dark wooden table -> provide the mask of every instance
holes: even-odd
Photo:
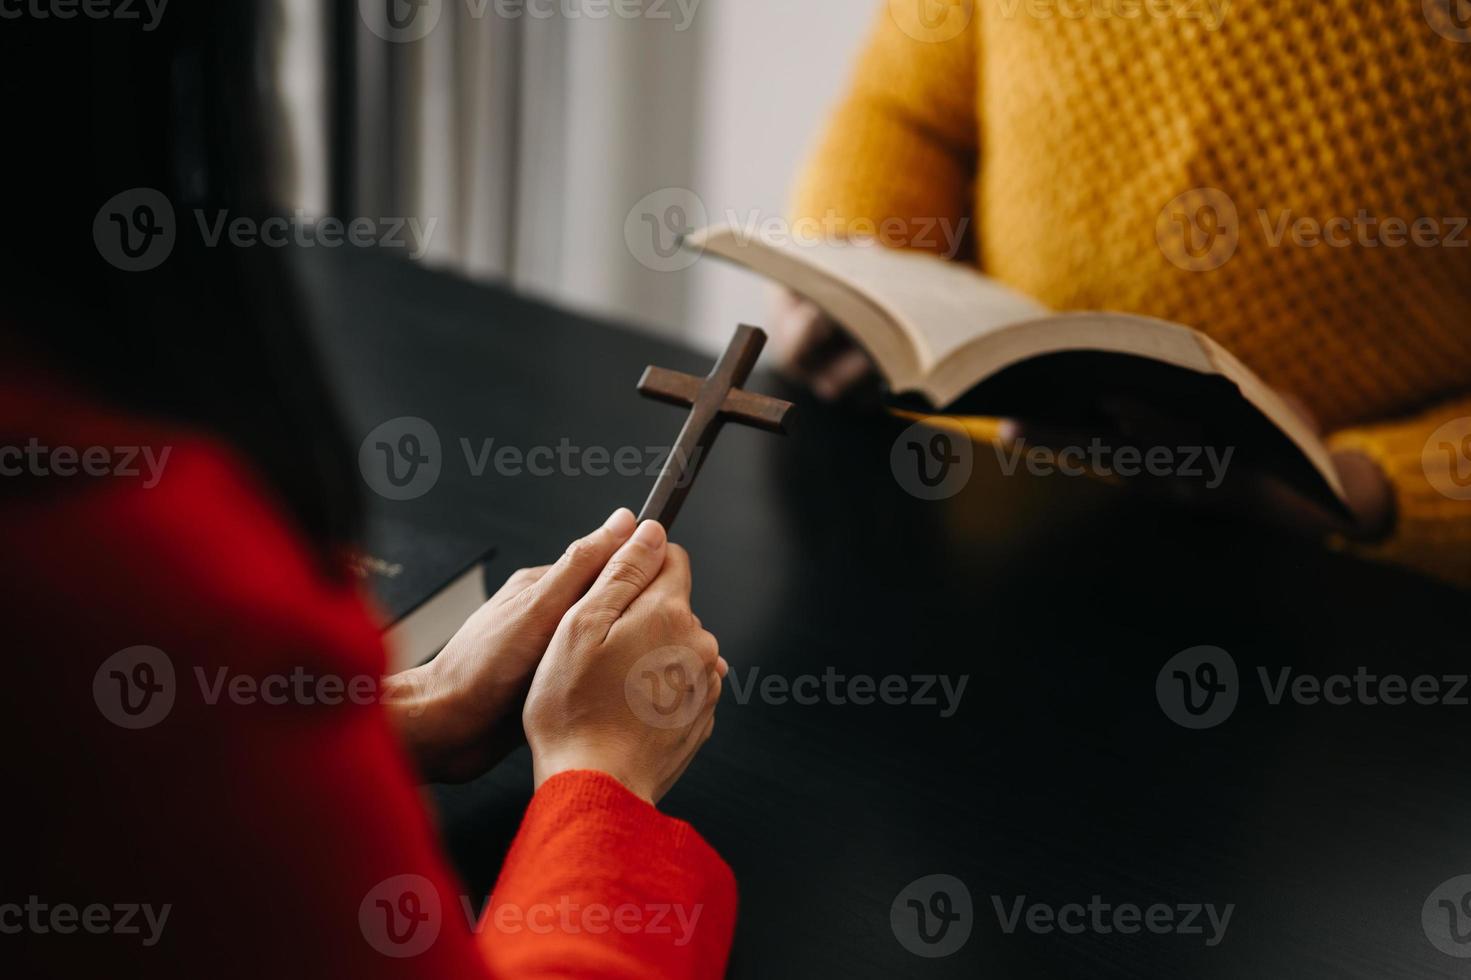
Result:
[[[663,806],[699,829],[734,867],[742,892],[732,976],[892,976],[1267,978],[1468,977],[1471,963],[1438,950],[1427,937],[1421,910],[1443,882],[1471,871],[1471,785],[1467,706],[1271,703],[1257,672],[1305,674],[1465,674],[1467,596],[1451,589],[1232,523],[1143,501],[1088,479],[1004,477],[989,450],[980,449],[966,490],[943,503],[905,492],[890,465],[902,422],[822,406],[758,373],[749,387],[797,400],[796,430],[786,440],[734,426],[724,434],[682,516],[675,536],[694,556],[695,605],[739,677],[938,675],[969,678],[957,712],[943,718],[939,706],[739,701],[727,683],[715,736]],[[647,363],[703,374],[711,360],[633,332],[376,256],[323,251],[306,256],[305,277],[358,437],[394,416],[421,416],[437,427],[445,456],[440,484],[417,501],[373,501],[379,514],[488,535],[500,545],[496,573],[547,560],[618,505],[638,506],[653,476],[472,473],[460,444],[581,449],[668,446],[682,415],[636,396],[634,386]],[[487,893],[530,789],[525,752],[473,785],[435,788],[446,845],[471,895]],[[1203,934],[1002,929],[1020,895],[1029,903],[1235,907],[1220,943]],[[1193,731],[1171,721],[1156,696],[1156,680],[1169,657],[1199,644],[1224,648],[1240,671],[1235,712],[1217,727]],[[952,955],[925,959],[906,950],[890,921],[891,904],[910,883],[933,874],[960,880],[971,895],[970,938]]]

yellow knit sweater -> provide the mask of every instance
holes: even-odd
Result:
[[[1445,579],[1471,585],[1471,418],[1471,137],[1471,25],[1456,18],[1454,0],[887,0],[858,73],[797,190],[796,216],[850,226],[855,220],[915,230],[912,247],[944,247],[933,221],[969,222],[965,260],[1057,309],[1110,309],[1153,315],[1199,327],[1237,354],[1269,383],[1299,397],[1329,429],[1333,448],[1359,448],[1378,462],[1394,484],[1397,513],[1393,537],[1372,551]]]

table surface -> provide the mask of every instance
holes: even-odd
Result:
[[[758,372],[750,387],[799,402],[789,438],[728,426],[708,461],[673,534],[694,558],[694,603],[749,696],[726,684],[714,737],[662,807],[692,823],[734,867],[742,894],[731,976],[1246,977],[1447,977],[1471,975],[1471,964],[1433,946],[1421,916],[1467,929],[1438,905],[1444,883],[1471,870],[1471,779],[1464,769],[1467,706],[1308,703],[1270,696],[1283,667],[1297,675],[1464,675],[1464,594],[1238,523],[1149,502],[1089,479],[1004,476],[989,448],[978,448],[966,489],[944,502],[908,494],[890,464],[903,421],[819,405]],[[647,363],[704,374],[712,359],[638,333],[372,254],[321,251],[304,257],[303,276],[357,438],[399,415],[429,419],[442,439],[441,482],[420,500],[371,503],[378,514],[488,537],[499,546],[491,575],[546,561],[618,505],[639,506],[652,476],[474,472],[464,448],[619,447],[669,446],[682,420],[679,410],[638,398],[633,387]],[[448,850],[471,895],[488,893],[530,790],[525,750],[480,781],[433,790]],[[1196,731],[1172,722],[1156,695],[1156,680],[1172,655],[1203,644],[1225,649],[1239,670],[1236,710],[1218,726]],[[927,704],[796,703],[751,692],[750,679],[822,677],[831,670],[845,677],[969,678],[955,713]],[[1019,897],[1028,905],[1169,906],[1182,924],[1192,904],[1234,907],[1222,941],[1210,946],[1211,930],[1121,933],[1108,912],[1079,931],[1006,926]],[[895,898],[931,874],[962,882],[971,908],[942,944],[971,932],[959,950],[934,958],[909,952],[918,918]],[[947,880],[953,910],[966,898]]]

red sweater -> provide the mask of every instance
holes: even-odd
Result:
[[[718,855],[686,824],[661,814],[602,773],[567,773],[549,780],[534,796],[483,916],[447,868],[408,761],[369,690],[385,664],[379,638],[354,588],[325,579],[268,494],[229,453],[197,436],[114,415],[41,384],[10,379],[0,383],[0,534],[12,572],[4,590],[19,713],[6,719],[11,816],[20,816],[0,878],[0,948],[24,948],[30,975],[71,975],[103,964],[110,975],[286,977],[691,977],[721,975],[731,942],[736,904],[733,875]],[[106,451],[115,471],[134,447],[149,447],[131,461],[137,475],[58,475],[82,467],[92,446]],[[2,447],[36,447],[29,462]]]

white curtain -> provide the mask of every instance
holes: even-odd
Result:
[[[498,280],[553,300],[716,346],[739,318],[759,320],[766,292],[750,277],[709,265],[673,272],[651,269],[632,253],[623,234],[630,209],[649,193],[671,188],[693,190],[713,220],[729,210],[781,213],[790,176],[848,75],[851,55],[881,0],[743,0],[644,0],[657,17],[588,16],[597,4],[540,3],[511,17],[493,0],[438,0],[438,23],[422,40],[389,42],[368,29],[357,0],[276,0],[286,11],[279,73],[299,168],[289,199],[316,213],[434,220],[424,260],[467,275]],[[333,107],[348,102],[355,125],[337,166],[332,165]],[[342,78],[328,53],[333,43],[351,43],[350,77]],[[346,85],[347,100],[333,98],[333,85]]]

